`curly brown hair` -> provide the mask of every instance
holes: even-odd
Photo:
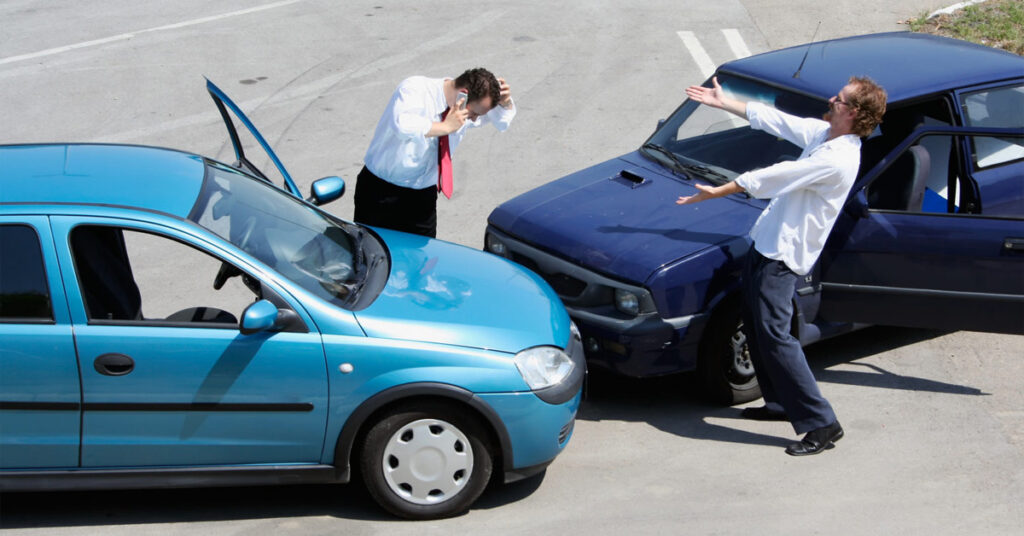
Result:
[[[852,132],[861,137],[867,137],[881,121],[886,109],[887,94],[885,90],[870,78],[853,76],[847,81],[855,88],[848,98],[850,105],[856,112],[852,127]]]
[[[489,70],[482,68],[468,69],[454,80],[455,88],[468,90],[468,101],[476,101],[485,97],[489,96],[491,100],[491,106],[493,107],[498,104],[500,97],[500,86],[495,76]]]

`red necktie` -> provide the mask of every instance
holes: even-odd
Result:
[[[439,173],[438,184],[438,189],[446,198],[450,199],[453,192],[453,176],[448,135],[439,137],[438,152],[438,169]],[[441,121],[444,121],[450,109],[451,108],[447,108],[441,115]]]

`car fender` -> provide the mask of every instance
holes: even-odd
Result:
[[[333,464],[337,472],[337,482],[348,482],[351,477],[351,454],[364,426],[375,413],[394,403],[415,398],[438,398],[450,400],[470,408],[486,422],[498,441],[505,471],[512,469],[511,442],[506,428],[498,415],[491,407],[470,391],[454,385],[436,382],[422,382],[399,385],[380,392],[368,398],[354,410],[344,424],[336,442],[333,459]]]

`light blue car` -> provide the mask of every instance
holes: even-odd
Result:
[[[556,293],[538,276],[504,259],[450,243],[348,223],[315,208],[342,195],[345,183],[335,176],[313,182],[311,198],[304,201],[286,170],[239,108],[211,82],[207,84],[234,144],[237,161],[232,167],[197,155],[153,147],[76,144],[0,146],[0,491],[211,486],[346,482],[358,473],[375,499],[388,511],[407,518],[437,518],[463,513],[477,499],[493,475],[508,482],[541,472],[570,440],[586,369],[579,337]],[[274,174],[259,171],[246,154],[262,148],[273,163]]]

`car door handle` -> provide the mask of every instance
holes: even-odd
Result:
[[[1011,251],[1024,251],[1024,238],[1008,237],[1004,239],[1004,249]]]
[[[117,353],[108,353],[99,356],[94,360],[94,369],[101,374],[111,376],[123,376],[133,371],[134,367],[134,360],[130,357],[126,355]]]

